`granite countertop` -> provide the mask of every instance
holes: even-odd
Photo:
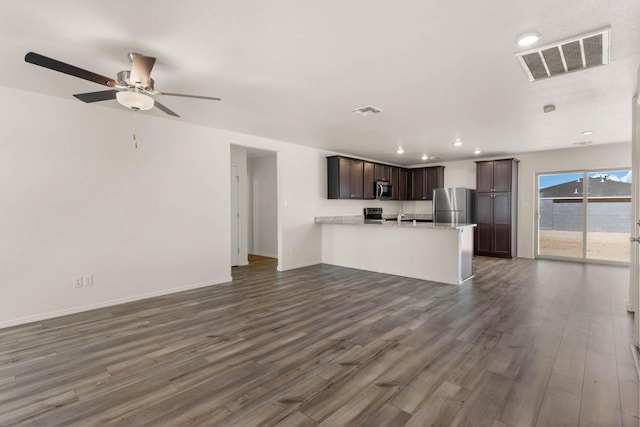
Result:
[[[471,226],[472,227],[476,226],[476,224],[463,224],[459,223],[455,224],[445,223],[419,222],[414,225],[411,221],[405,221],[400,224],[395,221],[384,221],[369,223],[370,222],[365,223],[363,215],[346,215],[342,216],[325,216],[315,217],[315,223],[320,224],[333,224],[356,225],[379,227],[389,227],[441,229],[458,229]],[[403,218],[406,219],[431,219],[431,215],[418,217],[417,215],[408,215]],[[382,215],[386,218],[395,218],[395,216]]]

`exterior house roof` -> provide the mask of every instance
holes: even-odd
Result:
[[[601,197],[605,198],[620,197],[631,197],[631,184],[626,182],[610,180],[611,179],[596,177],[597,178],[590,177],[588,183],[589,197]],[[560,184],[541,189],[539,193],[540,198],[583,198],[583,179]]]

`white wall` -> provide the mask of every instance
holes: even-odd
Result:
[[[111,304],[229,280],[229,192],[219,192],[219,187],[229,188],[229,144],[211,129],[139,114],[135,121],[139,147],[136,151],[132,144],[133,113],[0,87],[2,100],[0,140],[0,327]],[[72,288],[72,277],[93,274],[94,287]]]
[[[277,166],[276,155],[248,159],[248,165],[250,196],[249,247],[252,254],[276,258],[278,253],[277,228]]]
[[[520,160],[519,168],[518,203],[518,257],[533,258],[535,241],[536,173],[557,172],[588,169],[604,169],[631,168],[631,143],[615,143],[574,148],[517,154],[515,157]],[[445,170],[445,186],[450,187],[461,187],[476,188],[475,161],[444,162]]]

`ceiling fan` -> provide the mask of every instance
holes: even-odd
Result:
[[[220,98],[195,95],[191,95],[156,91],[154,87],[154,80],[149,76],[157,58],[142,55],[131,51],[128,56],[132,64],[131,69],[117,73],[116,80],[80,68],[30,51],[25,57],[25,61],[46,68],[113,88],[110,90],[77,94],[72,95],[85,103],[90,103],[115,99],[122,105],[135,111],[142,110],[149,110],[155,106],[166,114],[176,117],[180,117],[179,115],[156,100],[152,96],[159,95],[184,97],[220,101]]]

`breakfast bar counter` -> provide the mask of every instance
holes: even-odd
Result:
[[[385,221],[366,223],[363,216],[354,215],[350,216],[338,216],[316,217],[315,222],[322,225],[322,257],[323,263],[457,285],[473,277],[473,228],[476,224],[449,224],[405,221],[400,224],[396,221]]]

